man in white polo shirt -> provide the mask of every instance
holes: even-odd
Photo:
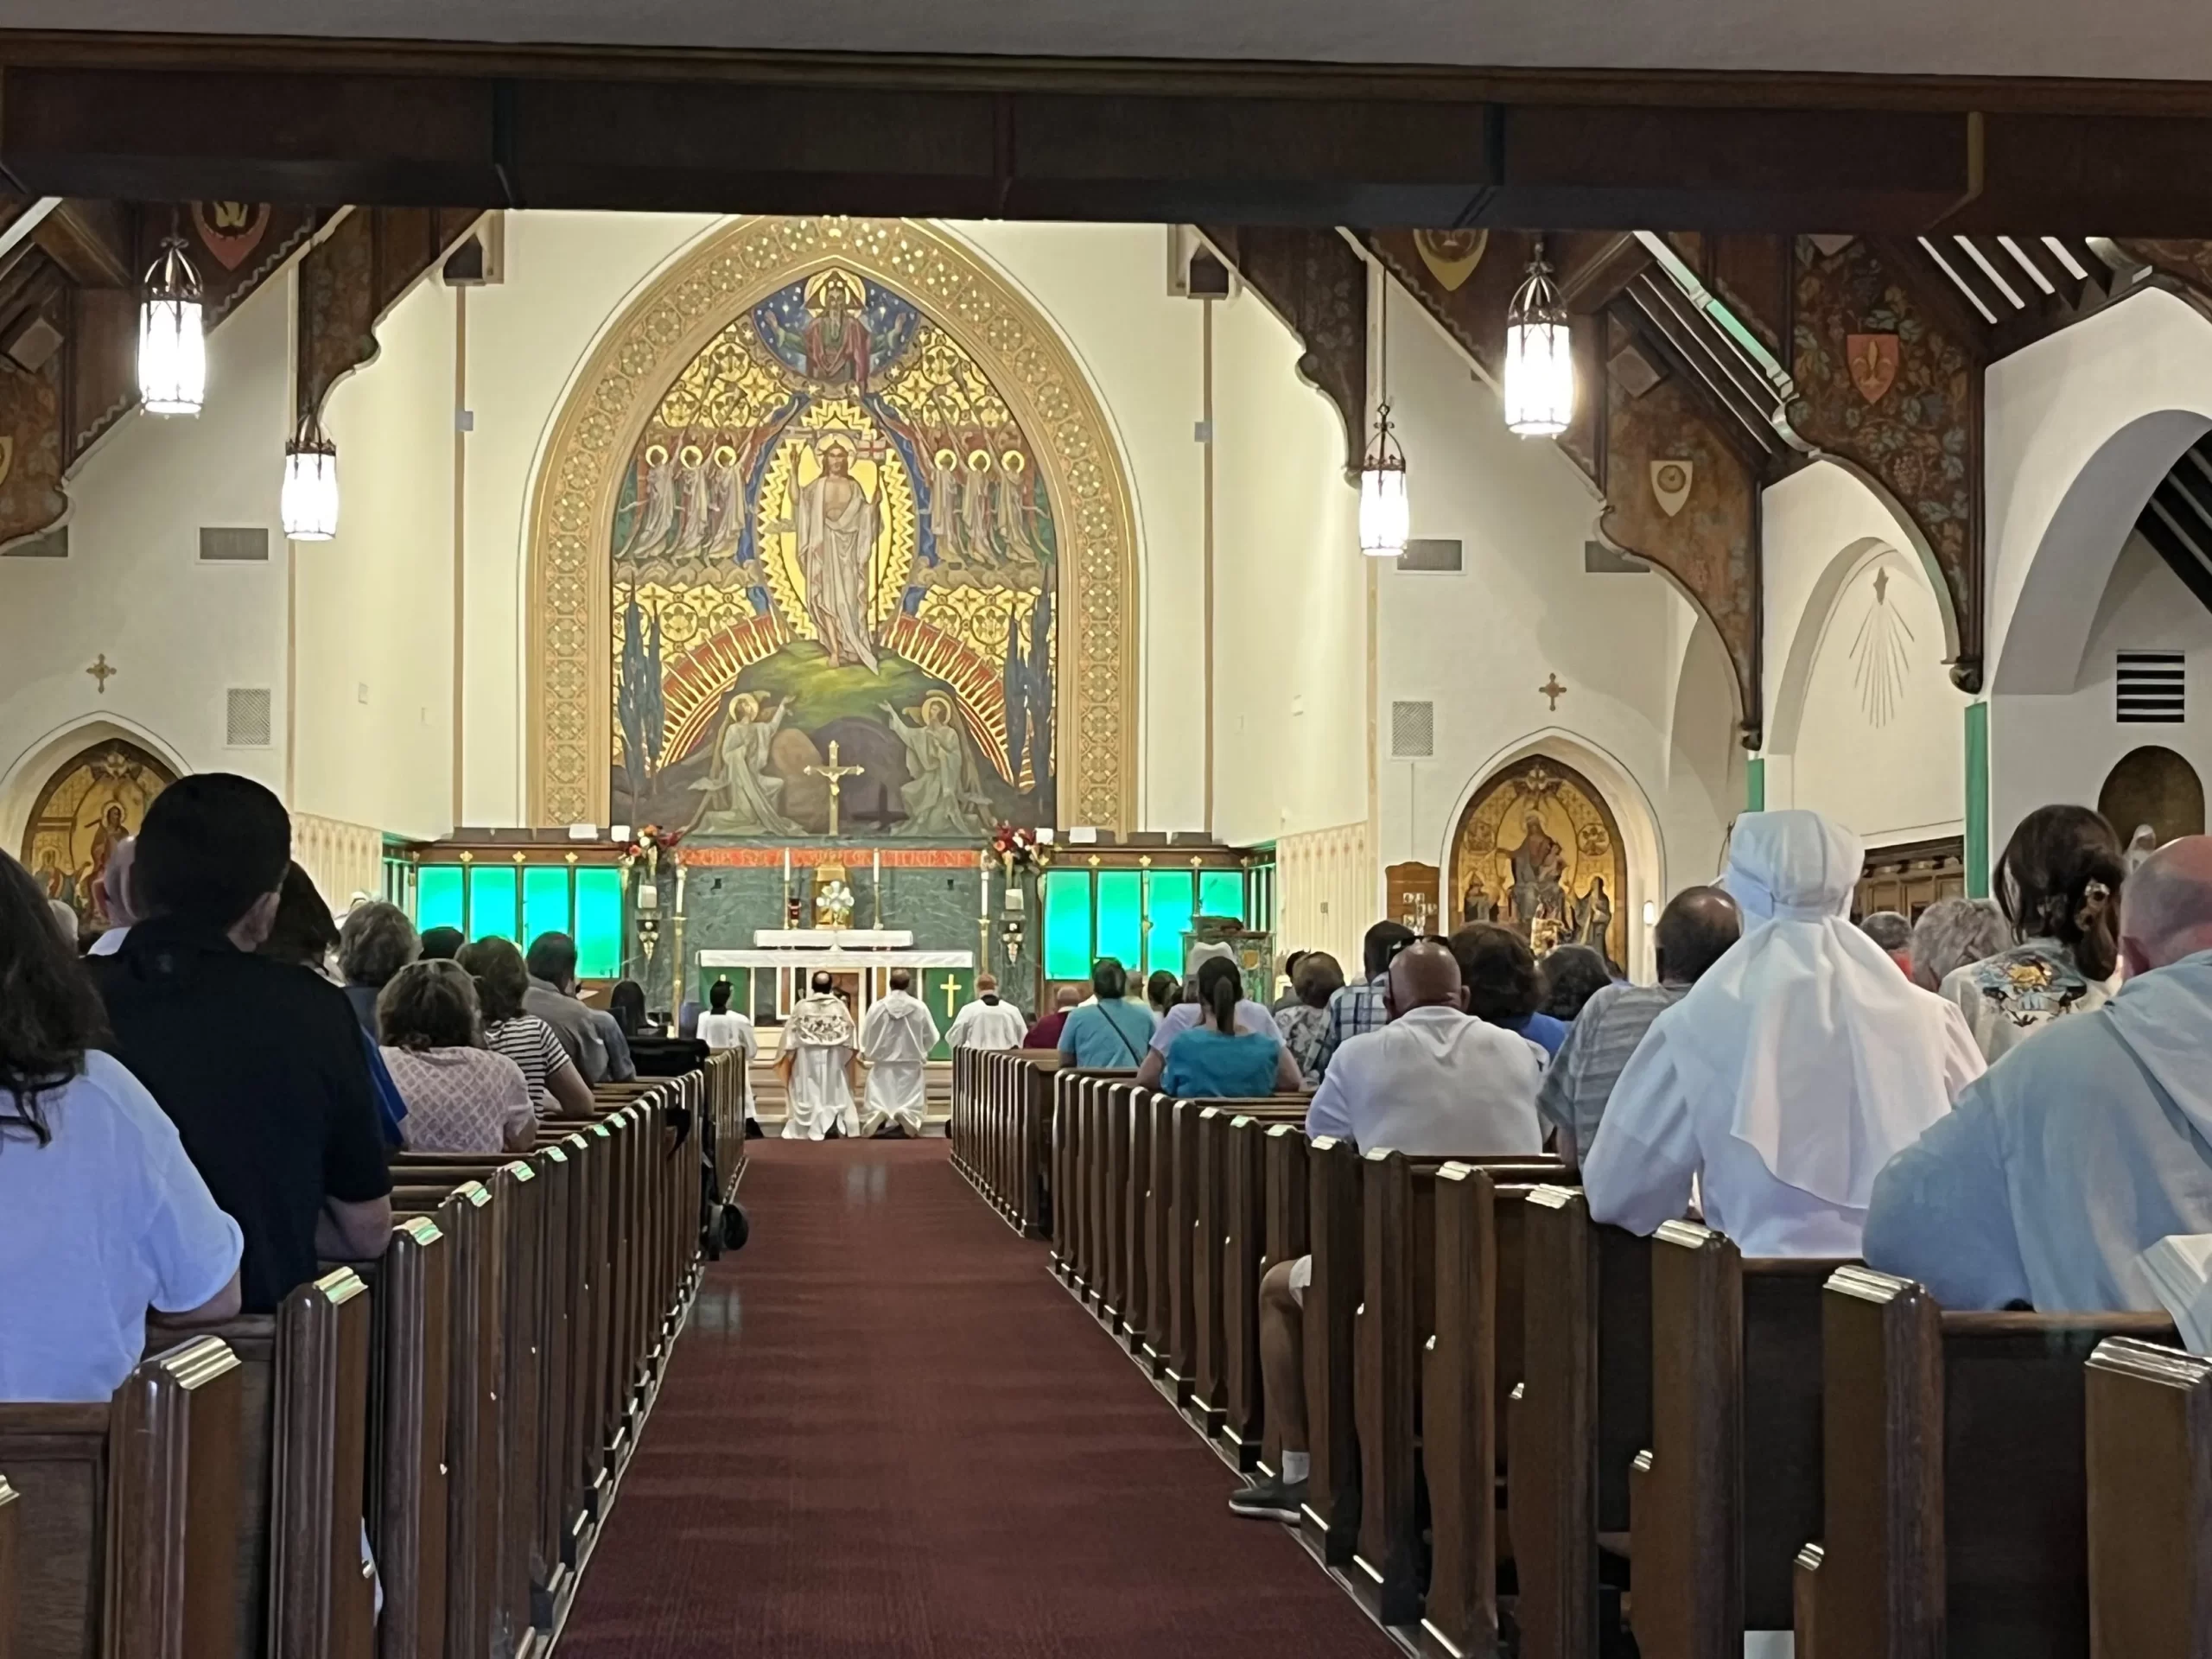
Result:
[[[1458,962],[1443,944],[1423,942],[1406,947],[1390,962],[1384,991],[1389,1022],[1380,1029],[1349,1037],[1338,1051],[1307,1113],[1307,1134],[1349,1139],[1363,1149],[1386,1148],[1421,1156],[1491,1157],[1541,1152],[1543,1135],[1535,1102],[1547,1058],[1541,1046],[1528,1039],[1466,1014]],[[1302,1297],[1313,1269],[1309,1255],[1270,1268],[1262,1281],[1260,1328],[1265,1410],[1282,1435],[1281,1474],[1234,1493],[1230,1506],[1237,1515],[1295,1522],[1305,1495],[1308,1463],[1303,1374]]]

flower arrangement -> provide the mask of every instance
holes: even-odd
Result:
[[[685,833],[683,830],[664,830],[656,824],[646,824],[639,827],[624,849],[626,858],[645,860],[648,880],[657,877],[659,855],[664,851],[671,852],[681,843]]]
[[[1036,868],[1040,862],[1038,841],[1033,830],[1026,827],[1001,823],[992,833],[990,849],[999,857],[1008,876]]]

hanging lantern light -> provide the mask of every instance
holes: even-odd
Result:
[[[1509,429],[1522,436],[1554,436],[1565,430],[1573,417],[1574,380],[1570,324],[1538,236],[1526,279],[1516,293],[1509,308],[1503,380],[1504,418]]]
[[[303,416],[295,436],[285,444],[285,470],[280,500],[281,517],[285,535],[294,541],[327,541],[336,535],[340,504],[336,446],[323,434],[312,412]]]
[[[1397,558],[1403,554],[1409,533],[1409,515],[1405,457],[1391,425],[1388,387],[1388,291],[1385,286],[1381,324],[1380,359],[1381,395],[1376,410],[1375,434],[1361,467],[1358,526],[1362,554],[1373,558]]]
[[[206,367],[200,283],[180,236],[173,232],[162,242],[161,253],[145,276],[137,372],[143,408],[159,415],[197,415],[204,401]]]

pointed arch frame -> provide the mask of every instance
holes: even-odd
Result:
[[[525,582],[528,813],[536,825],[608,822],[612,755],[612,523],[623,469],[649,417],[687,364],[733,320],[774,291],[834,264],[900,292],[952,335],[983,369],[1029,435],[1061,517],[1055,738],[1058,823],[1128,830],[1135,824],[1138,719],[1136,524],[1131,486],[1098,397],[1048,319],[976,254],[942,229],[909,220],[749,216],[714,231],[633,298],[604,334],[564,398],[538,466],[531,499]]]

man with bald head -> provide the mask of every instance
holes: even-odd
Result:
[[[1876,1179],[1864,1238],[1869,1265],[1923,1281],[1946,1306],[1974,1310],[2024,1303],[2043,1311],[2160,1308],[2138,1255],[2166,1235],[2212,1233],[2212,836],[2171,842],[2129,877],[2121,893],[2120,947],[2128,978],[2107,1005],[2050,1027],[2004,1057]]]
[[[1742,936],[1741,915],[1733,899],[1719,887],[1700,885],[1677,893],[1661,913],[1655,931],[1658,984],[1652,986],[1611,984],[1593,995],[1576,1018],[1544,1078],[1537,1100],[1538,1115],[1555,1136],[1555,1150],[1569,1165],[1579,1163],[1579,1150],[1591,1145],[1618,1080],[1653,1021],[1681,997]]]
[[[1351,1036],[1338,1049],[1306,1116],[1307,1134],[1347,1139],[1363,1149],[1389,1148],[1415,1155],[1477,1157],[1538,1153],[1542,1141],[1534,1102],[1546,1059],[1543,1049],[1529,1039],[1468,1014],[1458,960],[1442,943],[1424,940],[1408,946],[1391,958],[1382,986],[1388,1023],[1379,1029]],[[1233,1494],[1230,1509],[1243,1516],[1295,1522],[1304,1497],[1308,1463],[1303,1374],[1302,1297],[1313,1271],[1310,1255],[1272,1268],[1261,1282],[1260,1336],[1265,1408],[1269,1421],[1280,1426],[1282,1450],[1281,1474]]]

